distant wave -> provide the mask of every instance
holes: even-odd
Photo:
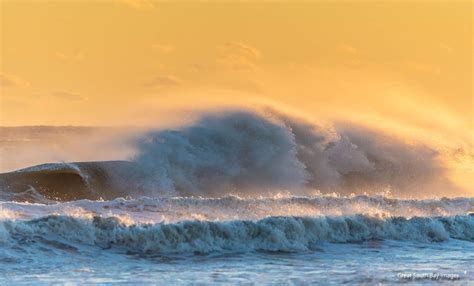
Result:
[[[159,197],[187,196],[220,197],[232,194],[249,197],[272,196],[280,192],[288,192],[294,195],[309,195],[316,190],[346,194],[378,193],[389,190],[396,196],[407,197],[424,197],[436,195],[451,194],[455,188],[448,180],[447,173],[436,151],[426,146],[408,144],[372,130],[351,126],[325,128],[301,119],[275,112],[229,111],[225,113],[210,114],[191,124],[174,130],[151,131],[134,139],[137,154],[128,161],[115,161],[48,164],[0,175],[1,196],[5,199],[36,201],[40,197],[53,200],[108,199],[124,196],[136,197],[140,196]]]
[[[325,242],[344,243],[356,243],[374,240],[391,240],[433,242],[440,242],[456,239],[474,241],[474,216],[428,217],[416,217],[409,219],[401,217],[379,218],[361,215],[332,217],[271,217],[256,221],[238,220],[221,222],[201,221],[183,221],[172,224],[155,224],[125,225],[115,218],[106,218],[96,217],[91,220],[81,219],[68,216],[50,215],[42,218],[26,221],[4,221],[0,223],[0,239],[3,245],[21,245],[22,248],[47,243],[48,247],[74,248],[78,244],[97,246],[106,249],[112,248],[130,253],[156,254],[161,253],[205,253],[225,251],[286,251],[290,252],[317,249],[319,243]]]
[[[124,184],[119,182],[118,176],[123,176],[127,177],[126,172],[131,171],[139,166],[125,161],[105,161],[103,162],[54,163],[35,166],[8,173],[0,174],[0,198],[5,201],[12,200],[16,201],[47,202],[51,200],[60,200],[65,201],[83,199],[105,199],[123,196],[127,196],[130,189],[127,188],[133,184]]]

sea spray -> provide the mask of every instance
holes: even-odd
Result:
[[[137,176],[141,178],[139,187],[151,190],[160,190],[163,195],[173,196],[178,195],[210,196],[217,197],[232,193],[247,196],[271,195],[283,191],[289,191],[293,194],[306,195],[316,189],[326,192],[353,193],[375,193],[390,188],[395,195],[408,197],[422,196],[428,188],[431,194],[456,189],[447,179],[447,171],[443,166],[437,152],[428,146],[406,143],[382,133],[360,127],[340,124],[336,127],[325,127],[278,112],[265,113],[246,111],[235,111],[218,114],[208,114],[192,124],[175,130],[153,131],[146,134],[136,140],[137,154],[131,160],[143,167],[144,172]]]

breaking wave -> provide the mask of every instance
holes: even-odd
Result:
[[[416,216],[423,217],[446,216],[466,215],[474,212],[474,198],[470,198],[411,200],[390,198],[381,196],[347,196],[320,195],[309,197],[252,198],[242,198],[231,196],[220,198],[152,198],[125,199],[119,198],[108,201],[100,201],[82,200],[59,203],[40,204],[36,203],[0,202],[0,219],[19,219],[24,220],[40,218],[52,214],[85,218],[91,218],[95,216],[108,217],[112,216],[120,218],[122,222],[129,224],[154,223],[174,223],[184,220],[205,220],[209,221],[240,220],[259,220],[271,216],[348,216],[359,214],[371,216],[390,217],[404,216],[408,218]]]
[[[429,197],[455,194],[456,187],[449,181],[446,170],[437,151],[425,145],[407,143],[373,130],[365,129],[359,126],[343,125],[324,127],[305,120],[275,112],[229,111],[225,113],[210,114],[191,124],[174,130],[162,130],[150,131],[132,140],[137,153],[127,161],[110,161],[48,164],[0,175],[1,196],[5,200],[42,201],[41,196],[46,200],[111,199],[119,197],[167,197],[182,196],[221,197],[233,194],[245,197],[270,197],[283,192],[295,195],[311,195],[317,190],[324,193],[357,194],[373,194],[390,191],[396,197]]]
[[[407,196],[437,195],[450,192],[455,188],[447,179],[446,171],[436,151],[426,146],[406,143],[381,133],[355,126],[323,127],[305,120],[275,112],[263,113],[243,111],[236,111],[204,117],[190,126],[186,126],[178,130],[150,132],[137,140],[138,154],[132,159],[145,168],[147,178],[141,188],[159,190],[170,195],[221,196],[232,193],[244,196],[272,195],[279,191],[289,190],[292,194],[305,195],[317,189],[323,192],[354,193],[374,193],[390,190],[396,195]]]
[[[107,218],[95,217],[89,220],[65,216],[52,215],[27,221],[3,221],[0,225],[0,238],[3,244],[21,244],[22,247],[47,243],[48,247],[55,246],[74,250],[79,245],[90,245],[108,249],[112,248],[130,253],[152,254],[167,253],[205,253],[227,251],[283,251],[288,252],[313,250],[318,248],[318,244],[326,242],[339,243],[355,243],[373,240],[391,240],[433,242],[439,242],[455,239],[474,241],[474,216],[428,217],[416,217],[408,219],[400,217],[381,218],[361,215],[332,217],[328,216],[318,217],[270,217],[257,221],[237,220],[221,222],[203,221],[183,221],[171,224],[151,224],[125,225],[115,218]]]

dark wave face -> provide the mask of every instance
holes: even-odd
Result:
[[[124,161],[105,161],[103,162],[56,163],[40,165],[8,173],[0,174],[0,180],[1,196],[3,200],[28,201],[41,201],[55,200],[66,201],[82,199],[88,199],[93,200],[114,198],[120,196],[127,196],[127,190],[125,185],[119,183],[118,176],[126,170],[131,170],[136,166],[132,163]]]

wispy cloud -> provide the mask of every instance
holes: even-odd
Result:
[[[143,84],[146,87],[176,87],[182,85],[182,80],[174,76],[170,75],[158,75],[160,76],[155,76],[148,81]]]
[[[439,43],[439,48],[444,52],[449,54],[453,53],[454,49],[452,46],[444,43]]]
[[[152,48],[157,51],[164,53],[169,53],[173,51],[174,49],[175,48],[171,45],[167,44],[154,43],[156,44],[152,44]]]
[[[189,68],[193,71],[201,72],[205,72],[216,69],[215,68],[215,67],[208,65],[200,63],[194,63],[190,65],[189,64]]]
[[[238,54],[245,55],[248,57],[256,59],[260,58],[261,54],[259,50],[247,44],[246,44],[239,42],[232,41],[230,42],[226,42],[224,46],[229,52]]]
[[[50,95],[56,97],[71,101],[81,101],[85,99],[82,96],[72,93],[65,91],[54,91],[50,93]]]
[[[258,68],[257,62],[261,56],[261,52],[257,49],[247,44],[244,44],[240,42],[236,42],[226,42],[223,46],[219,47],[220,55],[217,60],[218,65],[229,69],[236,70],[254,70]]]
[[[27,104],[25,102],[16,100],[8,99],[4,100],[1,101],[1,102],[4,107],[13,108],[23,108],[27,106]]]
[[[154,8],[154,1],[150,0],[116,0],[117,2],[133,7],[138,9],[141,8]]]
[[[351,67],[359,66],[362,64],[362,60],[366,55],[358,48],[350,44],[346,43],[342,43],[336,47],[337,49],[341,54],[341,55],[347,66],[353,66]]]
[[[337,46],[337,49],[345,53],[353,55],[358,55],[360,53],[358,49],[353,46],[346,43],[344,43]]]
[[[22,87],[29,86],[29,83],[13,75],[3,74],[5,73],[0,73],[0,87],[6,87],[4,88],[11,87]]]
[[[439,67],[420,62],[418,61],[408,60],[403,62],[402,61],[402,66],[403,66],[409,69],[425,73],[428,73],[439,76],[441,74],[441,70]]]
[[[57,59],[64,61],[71,62],[75,62],[82,61],[84,58],[84,54],[81,52],[72,53],[56,52],[55,55]]]

